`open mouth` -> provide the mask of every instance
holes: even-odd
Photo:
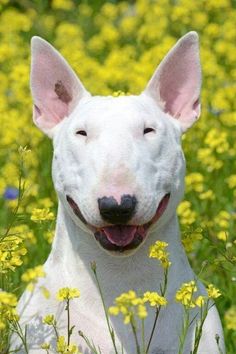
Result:
[[[77,217],[93,231],[96,239],[103,248],[110,251],[123,252],[137,248],[144,240],[146,238],[148,230],[152,224],[156,222],[161,216],[164,212],[167,207],[170,197],[170,193],[167,193],[161,200],[154,216],[148,223],[141,225],[115,225],[107,226],[97,229],[87,224],[87,222],[84,218],[78,206],[72,198],[67,195],[66,198],[74,213]]]
[[[156,222],[161,216],[164,212],[168,204],[170,196],[170,193],[167,193],[162,199],[159,204],[156,212],[154,216],[148,223],[141,225],[116,225],[108,226],[97,229],[94,234],[96,239],[104,249],[111,251],[122,252],[136,248],[143,242],[147,235],[148,230],[152,224]]]

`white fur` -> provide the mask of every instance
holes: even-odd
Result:
[[[59,332],[66,335],[66,315],[63,305],[54,298],[58,289],[65,286],[76,287],[81,290],[81,298],[71,301],[72,324],[77,325],[72,336],[72,341],[80,346],[82,353],[90,353],[77,332],[81,330],[106,354],[114,353],[106,324],[101,302],[89,262],[96,261],[97,271],[104,294],[106,305],[111,306],[116,296],[131,289],[141,292],[158,290],[163,278],[163,270],[156,261],[148,258],[149,246],[157,240],[167,241],[172,264],[169,273],[167,295],[169,305],[160,314],[150,353],[157,354],[178,354],[179,337],[183,315],[181,306],[174,301],[174,294],[182,283],[195,278],[180,241],[179,229],[176,214],[176,208],[183,195],[184,185],[185,162],[181,146],[181,132],[193,123],[193,113],[196,105],[192,108],[200,91],[200,69],[198,75],[194,72],[191,78],[192,93],[187,84],[188,95],[192,95],[175,119],[161,107],[164,99],[159,91],[155,95],[153,89],[161,86],[161,73],[156,73],[146,89],[140,96],[112,97],[91,97],[83,88],[81,82],[76,88],[81,91],[77,103],[68,116],[60,116],[59,123],[53,115],[53,124],[48,124],[48,117],[44,127],[44,115],[50,111],[50,106],[45,108],[41,97],[37,102],[40,110],[39,127],[53,137],[54,152],[53,165],[53,180],[59,199],[56,233],[51,252],[44,266],[46,277],[40,279],[33,293],[25,292],[20,301],[21,325],[27,324],[30,353],[45,353],[39,346],[44,342],[50,342],[55,346],[54,334],[50,327],[42,324],[42,318],[47,314],[56,314],[59,326]],[[123,256],[111,254],[100,247],[92,232],[73,212],[66,200],[67,193],[75,200],[88,224],[98,227],[104,226],[104,222],[99,213],[97,198],[113,195],[118,200],[124,194],[134,194],[138,201],[136,212],[129,224],[134,225],[147,223],[154,216],[159,203],[163,197],[169,191],[171,196],[166,210],[156,224],[152,226],[144,243],[135,251]],[[215,338],[216,333],[221,337],[220,344],[224,353],[224,345],[222,329],[216,308],[212,306],[205,323],[198,354],[218,354]],[[186,53],[191,49],[197,68],[199,64],[196,33],[190,33],[181,39],[170,53],[165,62],[173,64],[174,57],[182,54],[179,48],[183,48],[183,57],[189,57]],[[125,354],[135,354],[135,348],[131,330],[123,324],[121,318],[112,317],[111,322],[116,334],[117,342],[123,344]],[[54,57],[59,55],[50,45],[41,39],[34,38],[34,63],[37,63],[37,48],[43,51],[44,46]],[[189,354],[192,349],[194,325],[190,328],[184,352]],[[153,313],[146,319],[146,334],[150,333],[153,321]],[[52,293],[50,299],[45,299],[41,290],[42,285]],[[155,132],[143,135],[144,127],[154,127]],[[86,130],[87,137],[75,134],[79,130]],[[203,285],[199,282],[199,293],[206,294]],[[12,347],[18,346],[18,340],[13,336]],[[32,90],[34,101],[36,101],[34,86],[33,79]],[[194,65],[191,64],[190,76]],[[191,111],[190,117],[185,114]]]

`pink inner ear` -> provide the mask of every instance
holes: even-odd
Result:
[[[34,119],[39,128],[45,131],[59,123],[64,117],[68,116],[74,107],[77,101],[86,91],[74,72],[63,58],[50,44],[38,37],[34,37],[32,41],[32,58],[31,81],[31,89],[35,107],[34,110]]]
[[[37,67],[32,74],[32,89],[34,97],[34,100],[39,109],[42,113],[43,119],[40,120],[42,124],[44,120],[46,126],[52,126],[56,124],[61,121],[64,117],[68,115],[69,109],[68,105],[72,99],[72,95],[66,87],[72,84],[70,81],[70,75],[68,78],[66,73],[56,59],[46,53],[43,53],[38,55],[37,62]]]
[[[49,129],[51,128],[60,122],[64,117],[68,115],[68,105],[61,102],[58,98],[54,97],[53,100],[49,98],[49,99],[45,98],[43,105],[43,109],[41,110],[35,105],[34,104],[33,111],[33,118],[37,126],[38,126],[43,129]]]
[[[43,100],[44,100],[42,110],[44,111],[44,115],[47,116],[50,121],[51,121],[52,125],[57,123],[61,121],[64,117],[68,115],[69,111],[69,104],[71,100],[72,102],[72,98],[66,90],[61,80],[58,80],[54,85],[53,89],[48,89],[43,92],[44,97]]]
[[[183,130],[191,126],[196,119],[200,114],[200,108],[199,99],[201,83],[201,73],[198,46],[198,37],[196,33],[190,32],[179,40],[173,48],[167,55],[161,63],[148,84],[146,91],[159,101],[160,99],[165,111],[173,117],[178,119],[182,126]]]
[[[180,117],[185,115],[189,115],[194,109],[194,102],[199,99],[195,97],[199,90],[199,81],[198,72],[194,58],[193,53],[190,52],[183,56],[178,58],[174,57],[170,59],[169,63],[164,67],[160,77],[160,97],[164,100],[165,104],[165,108],[166,112],[170,113],[174,117]]]

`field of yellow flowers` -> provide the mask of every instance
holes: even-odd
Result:
[[[0,0],[0,181],[0,353],[6,353],[9,336],[8,320],[13,314],[18,298],[26,286],[32,288],[38,277],[45,275],[41,266],[47,257],[53,238],[57,202],[51,181],[50,168],[52,149],[50,141],[33,126],[31,108],[32,104],[29,89],[30,51],[30,40],[33,35],[41,36],[50,42],[61,52],[81,78],[88,90],[94,94],[111,94],[120,90],[136,94],[141,92],[156,66],[178,38],[190,30],[195,30],[200,34],[201,59],[203,70],[202,111],[201,119],[182,140],[187,161],[186,192],[185,199],[178,208],[182,231],[183,244],[188,253],[192,266],[203,282],[213,282],[223,295],[216,301],[224,326],[227,353],[236,354],[236,236],[235,232],[236,214],[236,36],[235,22],[236,16],[236,4],[234,0],[145,0],[131,1],[23,0]]]

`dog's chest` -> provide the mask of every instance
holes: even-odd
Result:
[[[92,339],[96,346],[101,348],[103,354],[114,354],[114,351],[112,343],[110,339],[109,333],[103,310],[96,305],[97,311],[93,311],[88,317],[89,312],[87,308],[82,315],[79,311],[74,321],[78,323],[76,327],[84,333],[87,337]],[[156,330],[156,334],[153,338],[150,353],[155,354],[176,354],[177,351],[178,339],[177,335],[175,335],[179,320],[177,314],[173,315],[171,323],[169,320],[169,316],[167,313],[167,317],[164,313],[159,319]],[[123,343],[124,353],[127,354],[132,354],[136,353],[135,339],[130,325],[125,325],[121,317],[111,317],[111,324],[115,333],[118,352],[121,353],[121,343]],[[153,312],[153,316],[150,310],[149,316],[145,321],[146,345],[149,339],[152,329],[154,318],[154,310]],[[81,348],[83,354],[87,347],[82,339],[75,333],[74,341],[78,343],[78,340],[81,344]],[[137,334],[141,345],[141,321],[137,320]]]

